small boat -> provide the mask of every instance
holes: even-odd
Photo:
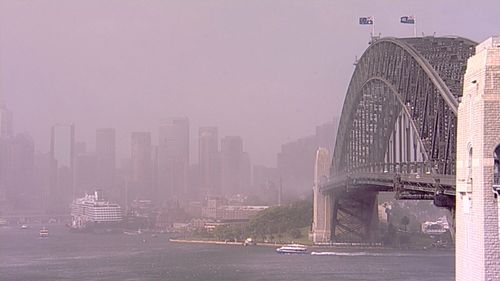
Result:
[[[45,238],[49,236],[49,232],[47,228],[43,227],[45,228],[40,229],[39,235],[41,238]]]
[[[290,244],[286,245],[276,249],[276,252],[282,254],[303,254],[307,253],[307,247],[303,245],[299,244]]]

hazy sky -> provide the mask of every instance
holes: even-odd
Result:
[[[0,0],[0,85],[7,107],[14,113],[15,132],[27,131],[34,136],[38,151],[49,151],[50,125],[57,123],[75,123],[78,140],[86,141],[92,149],[96,128],[113,127],[117,129],[117,142],[122,155],[129,152],[130,131],[145,130],[152,132],[156,143],[159,120],[174,116],[190,117],[192,141],[192,160],[197,158],[197,134],[199,126],[219,126],[219,135],[241,135],[254,164],[275,165],[276,155],[282,143],[313,133],[314,127],[339,114],[353,69],[352,61],[366,49],[371,28],[358,25],[358,16],[375,16],[376,30],[384,36],[412,36],[412,26],[399,24],[399,16],[416,14],[419,34],[457,35],[480,41],[500,32],[500,1],[430,0],[363,0],[325,1],[307,0],[299,1],[229,0],[225,1],[193,0],[170,1],[166,0],[66,1]]]

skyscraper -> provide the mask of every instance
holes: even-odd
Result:
[[[74,125],[55,124],[51,130],[51,146],[50,151],[53,162],[52,169],[52,175],[51,188],[49,194],[49,205],[48,205],[52,212],[66,212],[74,196],[74,159],[75,155],[74,151],[75,145],[75,141],[74,137],[75,133]]]
[[[217,127],[201,127],[199,130],[199,159],[200,191],[202,195],[220,195],[220,155],[218,141],[218,132]]]
[[[13,121],[12,112],[7,109],[0,104],[0,137],[11,137],[13,134]]]
[[[98,129],[96,132],[96,183],[98,188],[105,190],[108,195],[113,187],[116,167],[116,159],[115,136],[115,130],[111,128],[105,128],[103,129]]]
[[[221,178],[222,194],[229,195],[242,194],[247,193],[250,179],[250,169],[249,158],[247,154],[243,152],[243,139],[239,136],[226,136],[221,141]]]
[[[152,190],[152,156],[151,133],[147,132],[132,132],[131,137],[131,176],[127,188],[127,205],[134,199],[153,199],[155,195]]]
[[[96,155],[92,153],[88,153],[85,148],[85,143],[81,142],[77,142],[76,145],[75,154],[74,167],[75,197],[81,197],[88,193],[93,192],[96,188],[100,188],[96,183],[96,178],[97,166]]]
[[[12,137],[13,133],[12,126],[12,114],[5,106],[3,102],[2,94],[1,89],[1,82],[0,85],[0,212],[1,210],[1,205],[6,206],[6,204],[2,204],[7,201],[7,191],[10,185],[9,180],[9,175],[11,174],[12,162],[11,164],[12,156]]]
[[[333,152],[333,147],[338,125],[338,118],[334,118],[332,121],[316,127],[315,135],[304,137],[291,142],[286,143],[281,146],[281,150],[277,156],[277,166],[280,176],[283,181],[283,185],[286,189],[287,194],[293,194],[298,195],[306,192],[310,192],[309,184],[313,181],[315,157],[318,147],[323,147]]]
[[[11,137],[13,136],[13,123],[12,112],[7,109],[4,103],[3,97],[2,94],[2,85],[0,82],[0,138]]]
[[[10,182],[10,186],[7,198],[12,207],[16,210],[31,210],[35,207],[39,198],[37,195],[39,191],[38,187],[34,181],[34,155],[35,151],[33,138],[26,134],[17,134],[12,143],[12,151],[11,168],[9,174]]]
[[[188,182],[189,160],[189,120],[186,118],[174,118],[162,122],[159,129],[158,158],[158,192],[159,200],[164,202],[181,199],[185,199],[188,195]]]

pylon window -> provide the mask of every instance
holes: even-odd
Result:
[[[470,146],[468,151],[467,166],[467,184],[472,184],[472,175],[473,157],[473,148],[471,147]]]
[[[494,157],[493,176],[493,189],[496,191],[500,189],[500,145],[498,145],[494,151]]]

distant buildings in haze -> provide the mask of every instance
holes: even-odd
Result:
[[[200,185],[199,192],[206,196],[221,196],[221,191],[220,187],[221,181],[221,165],[218,138],[218,131],[217,127],[200,127],[198,137],[199,145],[199,151],[198,162]]]
[[[174,200],[184,200],[189,196],[188,191],[189,155],[190,136],[189,131],[189,120],[186,118],[172,118],[161,122],[159,129],[158,154],[158,170],[157,199],[163,202]]]
[[[314,156],[317,147],[333,148],[337,125],[337,120],[317,127],[314,135],[283,144],[277,158],[277,167],[253,166],[249,155],[244,149],[242,136],[225,136],[220,138],[218,128],[213,126],[199,127],[198,132],[198,163],[190,164],[190,127],[188,118],[170,118],[159,123],[157,145],[153,144],[151,132],[131,132],[130,137],[130,156],[117,166],[117,140],[115,128],[97,128],[95,138],[95,150],[90,149],[85,142],[77,141],[75,135],[75,126],[71,124],[57,124],[51,127],[50,152],[36,154],[34,140],[27,134],[14,135],[12,128],[12,113],[0,104],[0,211],[11,210],[43,209],[50,213],[67,213],[72,199],[99,188],[107,196],[128,207],[133,200],[149,200],[157,206],[187,206],[189,201],[211,198],[238,198],[242,204],[247,201],[273,205],[281,202],[281,195],[299,194],[310,191],[313,176]]]
[[[50,189],[48,193],[49,206],[49,212],[62,212],[69,210],[69,206],[75,194],[74,177],[75,140],[75,127],[71,124],[55,124],[51,130],[51,140],[50,151],[52,171]]]
[[[282,185],[288,194],[292,193],[299,195],[310,191],[312,187],[314,172],[314,168],[315,154],[318,147],[323,147],[333,152],[333,150],[338,124],[338,118],[334,118],[334,120],[316,127],[315,135],[308,136],[282,145],[281,150],[277,156],[277,164],[278,172],[282,180]]]
[[[137,199],[147,199],[151,200],[153,198],[152,181],[152,154],[151,133],[147,132],[131,132],[131,171],[130,180],[127,184],[126,189],[127,204]]]
[[[96,166],[96,172],[95,176],[96,180],[96,186],[106,192],[110,192],[114,187],[115,182],[116,164],[116,134],[114,128],[105,128],[101,129],[97,129],[96,132],[95,162]]]
[[[243,151],[243,139],[239,136],[226,136],[221,141],[221,184],[222,194],[227,195],[245,194],[249,192],[251,171],[249,158],[248,154]]]

